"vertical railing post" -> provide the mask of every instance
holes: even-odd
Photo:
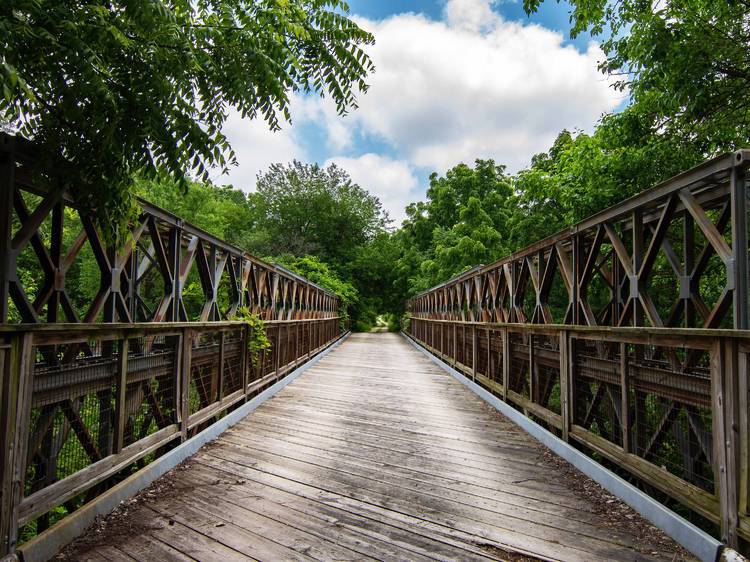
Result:
[[[226,336],[226,332],[223,330],[220,331],[219,350],[219,358],[217,382],[218,386],[216,396],[219,403],[224,397],[224,374],[225,358]]]
[[[189,392],[192,352],[192,345],[193,331],[188,328],[184,328],[182,335],[182,346],[179,379],[179,412],[178,423],[180,424],[181,438],[182,442],[186,441],[188,437],[189,401]]]
[[[486,369],[485,374],[487,378],[494,381],[493,372],[491,366],[491,347],[490,330],[488,327],[486,330],[486,344],[487,348],[486,361]]]
[[[248,346],[250,335],[250,327],[246,324],[241,327],[240,348],[241,357],[240,360],[240,377],[245,401],[247,401],[249,395],[247,389],[249,381],[249,357]]]
[[[304,330],[306,334],[305,336],[306,350],[306,357],[308,361],[310,357],[312,349],[312,328],[313,324],[310,320],[306,320],[304,326]]]
[[[568,330],[561,330],[559,339],[560,380],[560,390],[561,408],[562,428],[561,426],[562,439],[567,442],[569,439],[570,425],[571,421],[570,408],[571,368],[571,364],[569,355],[570,351],[570,342]]]
[[[748,249],[748,226],[747,222],[748,204],[747,200],[748,192],[746,185],[744,168],[740,166],[740,154],[738,152],[730,178],[732,253],[734,283],[733,300],[733,320],[735,329],[750,329],[750,299]],[[744,514],[748,513],[748,495],[750,491],[750,417],[747,410],[748,377],[746,355],[740,352],[735,341],[734,354],[737,371],[736,380],[732,383],[737,385],[737,406],[738,418],[734,427],[738,428],[738,451],[736,449],[738,490],[738,512]]]
[[[467,366],[466,355],[467,357],[467,346],[466,327],[465,320],[462,320],[462,343],[460,351],[461,351],[461,360],[460,362],[464,368]],[[463,368],[462,371],[463,373]]]
[[[620,376],[621,398],[621,411],[620,418],[621,428],[622,446],[625,453],[631,452],[630,439],[630,418],[629,399],[628,354],[628,345],[623,342],[620,345]]]
[[[733,548],[737,548],[738,544],[737,530],[738,516],[737,462],[738,458],[737,411],[736,413],[738,367],[737,362],[736,343],[734,339],[717,337],[711,350],[711,362],[712,425],[715,465],[715,471],[718,475],[715,484],[719,499],[721,538],[724,543]]]
[[[738,510],[742,517],[747,517],[749,508],[750,480],[750,453],[749,449],[750,443],[750,404],[748,398],[749,389],[748,384],[748,367],[747,354],[745,348],[738,348],[738,397],[737,406],[739,417],[739,452],[738,487],[739,493]]]
[[[0,469],[0,558],[15,553],[18,537],[18,520],[19,508],[23,495],[26,466],[26,451],[28,444],[31,405],[32,399],[32,382],[34,362],[33,353],[33,333],[26,332],[12,335],[10,346],[3,354],[2,376],[0,380],[0,446],[2,446],[2,465]]]
[[[453,326],[453,343],[452,362],[454,367],[456,366],[457,362],[457,325],[454,321]]]
[[[298,365],[300,357],[299,347],[300,341],[300,324],[297,320],[295,323],[295,346],[294,344],[295,354],[294,363],[295,367]]]
[[[533,332],[528,332],[529,363],[529,398],[533,404],[539,402],[537,394],[539,389],[537,361],[536,361],[534,345],[534,336]]]
[[[124,432],[127,421],[127,408],[126,404],[129,344],[129,339],[125,335],[120,342],[120,346],[117,361],[115,408],[115,422],[113,446],[113,453],[116,454],[120,452],[124,445]],[[178,353],[175,353],[175,361],[179,360]]]
[[[472,380],[476,381],[477,366],[478,344],[476,325],[472,325]]]
[[[275,369],[275,373],[274,380],[278,380],[280,375],[281,348],[281,325],[277,324],[276,327],[276,338],[275,340],[276,344],[276,348],[274,351]]]
[[[507,402],[510,376],[511,364],[510,332],[507,328],[503,328],[502,332],[503,342],[503,363],[502,367],[503,371],[503,400]]]
[[[733,276],[733,317],[735,329],[750,329],[749,291],[748,264],[747,199],[748,193],[745,184],[745,178],[744,169],[735,165],[732,169],[730,179],[731,214],[732,236],[732,251],[733,271],[726,273]]]

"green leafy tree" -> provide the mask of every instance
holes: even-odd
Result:
[[[352,280],[358,289],[360,300],[352,316],[361,321],[360,327],[371,326],[375,324],[378,315],[389,312],[394,318],[398,318],[403,308],[403,287],[398,285],[398,278],[394,267],[401,254],[401,248],[397,241],[394,233],[382,232],[370,242],[361,246],[358,250],[348,269]]]
[[[359,293],[353,284],[343,279],[328,265],[315,256],[309,255],[298,257],[288,254],[283,254],[270,260],[302,276],[316,284],[330,291],[338,296],[341,304],[340,313],[345,314],[359,302]]]
[[[358,247],[372,240],[387,227],[388,220],[379,200],[353,182],[345,171],[335,165],[324,168],[314,164],[305,164],[295,161],[289,165],[275,164],[257,180],[257,191],[251,195],[251,204],[254,208],[256,230],[250,247],[251,251],[267,255],[291,254],[296,256],[315,255],[343,271],[355,256]]]
[[[571,36],[588,31],[603,38],[602,47],[608,57],[601,64],[601,70],[619,77],[617,87],[629,91],[632,100],[628,118],[637,117],[654,134],[676,138],[688,143],[695,143],[705,155],[728,150],[748,142],[749,137],[747,125],[750,108],[750,59],[747,46],[750,42],[750,6],[747,2],[720,0],[666,0],[658,3],[629,0],[610,2],[606,0],[571,0]],[[530,13],[535,11],[543,0],[524,0],[525,9]]]
[[[482,207],[481,201],[476,197],[470,197],[466,205],[460,212],[460,220],[450,229],[445,231],[437,230],[434,236],[435,248],[435,259],[423,262],[421,270],[433,285],[438,283],[476,265],[489,263],[501,257],[505,252],[501,242],[502,237],[494,227],[490,216]]]
[[[348,5],[341,0],[185,0],[106,2],[100,0],[64,1],[7,0],[0,5],[0,119],[36,143],[48,178],[73,190],[81,203],[97,213],[103,227],[129,214],[131,177],[135,172],[153,176],[160,169],[181,180],[189,172],[206,181],[211,166],[227,167],[236,160],[222,129],[231,108],[245,117],[264,119],[272,130],[290,120],[289,93],[296,90],[331,95],[340,114],[356,106],[356,92],[366,90],[365,77],[374,67],[362,48],[374,38],[346,17]]]
[[[449,170],[444,176],[431,175],[426,201],[407,206],[407,219],[394,240],[401,248],[400,258],[395,263],[395,278],[393,286],[398,288],[403,296],[416,294],[472,265],[501,256],[508,247],[504,240],[507,231],[508,201],[512,194],[512,178],[505,173],[505,167],[497,164],[492,160],[476,160],[474,168],[462,163]]]

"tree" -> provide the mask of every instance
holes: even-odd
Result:
[[[602,70],[620,77],[618,87],[629,91],[632,98],[629,118],[636,117],[648,125],[650,133],[696,144],[704,156],[732,149],[749,141],[747,122],[750,115],[750,59],[747,46],[750,42],[750,3],[730,0],[666,0],[658,3],[629,0],[610,2],[606,0],[572,0],[571,35],[589,31],[604,38],[602,46],[608,58],[601,65]],[[528,13],[535,11],[543,0],[523,0]]]
[[[449,170],[444,176],[431,175],[426,201],[407,206],[407,218],[394,240],[401,248],[401,254],[395,265],[396,277],[392,285],[401,288],[404,297],[416,294],[472,265],[502,256],[507,248],[504,238],[507,232],[508,200],[512,195],[512,178],[506,175],[504,166],[498,165],[492,160],[476,160],[474,168],[462,163]]]
[[[450,230],[437,230],[434,236],[435,250],[435,259],[425,261],[421,268],[423,274],[431,280],[431,285],[436,284],[476,265],[490,263],[503,256],[505,251],[501,243],[501,235],[494,227],[489,214],[483,210],[481,201],[476,197],[472,196],[461,210],[460,219]]]
[[[359,302],[359,293],[352,283],[343,279],[325,263],[315,256],[310,255],[299,257],[287,254],[273,258],[274,262],[302,276],[306,279],[337,295],[340,300],[340,314],[351,310]]]
[[[271,166],[268,172],[258,177],[257,192],[251,195],[251,204],[254,208],[256,229],[250,248],[253,252],[268,255],[290,254],[300,256],[313,254],[345,273],[348,265],[354,259],[358,247],[372,240],[385,229],[389,221],[378,199],[353,182],[345,171],[333,164],[324,169],[314,164],[305,164],[295,161],[288,165],[276,164]]]
[[[331,95],[340,114],[356,106],[356,91],[366,91],[365,77],[374,67],[362,48],[374,39],[345,16],[349,8],[343,0],[202,0],[64,1],[7,0],[0,5],[0,118],[36,143],[49,180],[73,190],[80,204],[97,214],[103,227],[125,217],[131,208],[130,181],[134,171],[153,177],[160,169],[181,180],[190,172],[205,180],[211,166],[227,167],[236,160],[222,129],[231,108],[248,118],[263,118],[273,130],[290,119],[289,93],[298,90]]]

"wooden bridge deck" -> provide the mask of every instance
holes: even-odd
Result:
[[[364,560],[523,560],[511,551],[526,552],[545,559],[576,560],[680,560],[683,552],[667,539],[650,544],[634,530],[633,514],[611,499],[605,501],[629,525],[619,524],[617,517],[597,514],[590,500],[572,489],[540,445],[416,351],[395,334],[356,334],[263,406],[201,451],[61,555],[78,560]]]

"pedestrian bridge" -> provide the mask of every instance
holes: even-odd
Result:
[[[452,560],[738,560],[750,540],[750,291],[748,227],[748,150],[720,156],[493,264],[476,267],[409,300],[403,334],[350,334],[336,296],[294,273],[261,260],[145,201],[124,245],[113,247],[67,193],[34,185],[34,147],[6,136],[0,137],[0,561],[63,559]],[[99,283],[92,299],[77,298],[70,281],[84,254]]]
[[[123,507],[119,512],[64,552],[74,560],[320,560],[672,560],[686,553],[619,501],[573,470],[561,467],[539,443],[489,406],[396,334],[357,334],[349,337],[278,394]]]

